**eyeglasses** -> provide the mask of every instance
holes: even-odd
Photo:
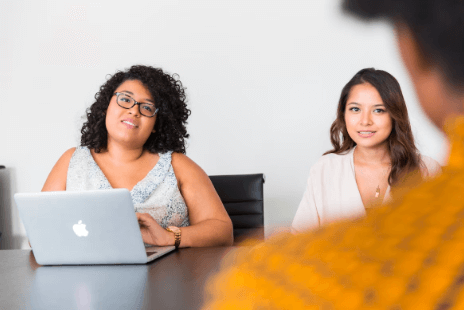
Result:
[[[128,95],[124,93],[118,92],[117,92],[113,94],[117,96],[116,101],[119,106],[125,109],[131,109],[134,105],[138,104],[140,114],[141,114],[147,117],[152,117],[158,112],[159,108],[155,108],[154,104],[148,103],[143,103],[135,101],[133,98]]]

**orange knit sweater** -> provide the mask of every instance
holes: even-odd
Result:
[[[281,234],[250,249],[245,247],[228,256],[222,271],[211,279],[207,289],[205,309],[422,309],[464,309],[464,116],[448,122],[446,130],[452,146],[448,163],[439,177],[418,186],[400,189],[397,199],[391,204],[373,211],[368,217],[354,221],[336,223],[316,231],[297,235]],[[406,184],[413,182],[412,178]]]

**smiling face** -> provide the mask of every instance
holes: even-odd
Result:
[[[147,117],[140,114],[138,105],[136,103],[131,109],[125,109],[118,105],[117,100],[117,96],[113,95],[110,101],[106,114],[106,126],[108,133],[108,145],[113,142],[123,143],[131,148],[137,148],[142,147],[153,131],[156,119],[156,115],[153,117]],[[155,105],[153,97],[147,88],[139,80],[126,80],[114,91],[128,95],[138,102],[143,103],[151,103]]]
[[[345,113],[345,122],[348,133],[352,140],[356,143],[358,147],[373,148],[384,145],[392,130],[392,121],[390,116],[386,109],[378,90],[369,83],[363,83],[352,87],[346,102]]]

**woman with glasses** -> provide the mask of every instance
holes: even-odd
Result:
[[[143,239],[146,244],[162,246],[173,245],[184,247],[229,245],[233,244],[232,223],[206,173],[185,155],[185,139],[189,137],[185,126],[191,111],[187,108],[184,88],[180,81],[157,68],[133,65],[128,71],[120,71],[110,77],[95,96],[95,101],[87,111],[87,120],[82,127],[81,145],[65,152],[53,168],[44,185],[42,191],[79,190],[89,190],[119,188],[125,188],[130,191],[140,225]]]
[[[430,157],[420,155],[415,145],[406,106],[399,83],[392,75],[385,71],[367,68],[361,70],[346,84],[341,93],[337,111],[337,117],[330,128],[331,139],[334,149],[325,153],[311,169],[306,189],[292,224],[293,231],[302,231],[341,219],[364,216],[370,210],[389,200],[391,187],[400,184],[403,176],[415,170],[419,170],[424,178],[432,177],[441,171],[440,165]]]

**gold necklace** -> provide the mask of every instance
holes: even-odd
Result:
[[[379,183],[376,189],[374,197],[377,198],[379,198],[380,194],[380,185]],[[390,163],[388,168],[384,170],[384,172],[382,176],[382,180],[384,178],[387,172],[387,171],[391,169],[391,163]],[[359,169],[358,168],[358,172],[361,172],[361,174],[366,175],[363,171],[359,171]],[[353,152],[353,163],[354,161],[354,155],[355,155]]]
[[[380,195],[380,185],[379,183],[376,189],[375,196],[375,198],[378,198]],[[385,177],[388,170],[391,169],[391,165],[390,163],[388,168],[384,170],[384,172],[382,176],[382,180]]]
[[[376,189],[375,198],[378,198],[380,194],[380,186],[378,185]]]

